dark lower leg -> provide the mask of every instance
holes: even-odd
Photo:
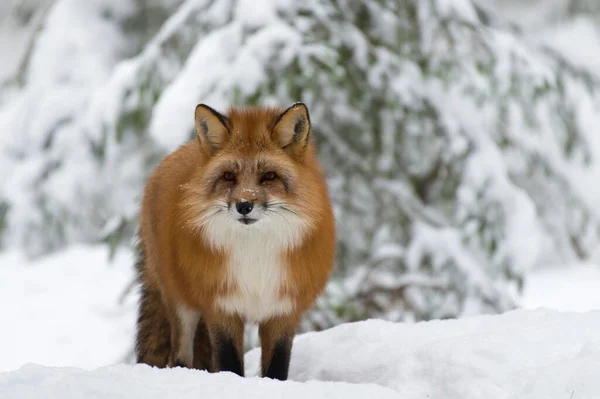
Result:
[[[216,362],[219,371],[229,371],[243,377],[244,373],[242,355],[236,347],[233,338],[221,333],[217,339],[217,346],[216,353],[217,357]]]
[[[244,330],[244,322],[240,317],[220,314],[210,315],[206,318],[209,328],[213,346],[214,364],[216,371],[227,371],[232,372],[240,376],[244,376],[243,346]]]
[[[291,355],[292,339],[290,338],[283,338],[276,342],[272,351],[270,359],[266,363],[263,369],[263,376],[269,378],[281,380],[287,380]]]
[[[197,324],[194,342],[193,368],[201,370],[205,370],[210,372],[214,372],[213,355],[213,347],[208,329],[205,321],[202,317]]]
[[[268,320],[259,325],[259,334],[261,342],[261,360],[262,376],[274,379],[283,380],[287,379],[288,375],[293,339],[297,323],[297,319],[292,317],[283,317]]]

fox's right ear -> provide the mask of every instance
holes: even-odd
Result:
[[[216,111],[212,108],[204,104],[198,104],[195,109],[195,131],[202,147],[210,154],[212,154],[224,145],[229,135],[229,131],[228,127],[229,123],[228,118]]]

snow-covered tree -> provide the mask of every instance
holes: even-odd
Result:
[[[300,3],[289,0],[195,0],[146,2],[138,0],[57,0],[48,12],[32,46],[18,86],[3,89],[0,102],[0,147],[3,170],[0,182],[0,228],[3,246],[21,246],[32,254],[42,254],[77,241],[105,241],[114,248],[130,244],[136,228],[138,203],[145,177],[164,154],[193,137],[193,108],[201,101],[223,111],[228,105],[307,103],[335,207],[339,240],[336,271],[323,299],[305,321],[304,329],[321,329],[344,321],[378,317],[394,320],[419,320],[509,310],[527,269],[547,261],[589,257],[599,241],[594,201],[600,197],[590,190],[600,148],[594,129],[598,99],[599,78],[545,47],[524,39],[523,34],[498,24],[495,12],[466,0],[420,0],[392,1],[312,0]]]

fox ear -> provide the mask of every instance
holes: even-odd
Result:
[[[198,104],[195,109],[195,126],[196,134],[202,147],[210,154],[212,154],[224,145],[229,135],[228,126],[229,122],[227,117],[219,113],[212,108],[204,104]]]
[[[311,128],[308,110],[304,103],[299,102],[292,105],[281,114],[276,121],[273,129],[274,137],[282,148],[289,152],[297,153],[306,147],[309,139]]]

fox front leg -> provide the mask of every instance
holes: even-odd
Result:
[[[259,334],[261,342],[261,368],[263,377],[281,380],[287,380],[291,355],[292,345],[296,327],[298,322],[296,317],[277,317],[259,324]]]
[[[238,316],[226,316],[222,315],[217,317],[211,315],[210,319],[207,320],[213,345],[213,358],[216,371],[228,371],[243,377],[244,375],[243,341],[244,337],[244,322],[242,318]]]

